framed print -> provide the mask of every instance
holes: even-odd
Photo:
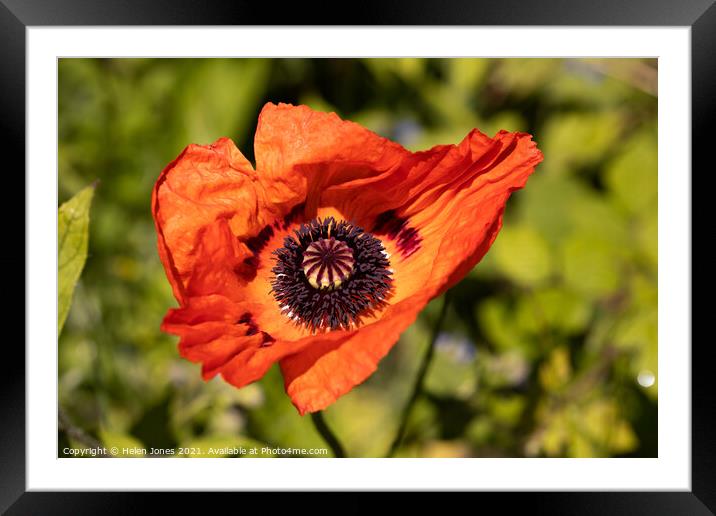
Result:
[[[541,504],[552,514],[710,514],[715,510],[712,397],[705,344],[691,337],[691,172],[712,130],[716,9],[708,2],[690,2],[678,10],[636,2],[608,8],[546,2],[538,9],[486,8],[395,5],[381,12],[363,8],[348,24],[330,12],[276,13],[268,27],[260,6],[247,13],[220,1],[198,11],[191,2],[153,5],[59,3],[3,1],[2,13],[3,136],[26,175],[8,174],[24,192],[24,259],[9,247],[5,260],[10,282],[25,272],[25,350],[8,355],[2,448],[3,507],[9,514],[110,512],[141,503],[152,491],[405,491],[459,491],[492,498],[514,511],[520,503]],[[16,194],[6,201],[7,221],[17,220]],[[20,243],[20,224],[8,222],[8,234]]]

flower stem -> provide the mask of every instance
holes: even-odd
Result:
[[[343,448],[336,437],[327,425],[324,419],[321,410],[317,412],[311,413],[311,418],[317,430],[332,450],[335,457],[338,458],[345,458],[346,456]]]
[[[422,392],[424,380],[433,356],[436,342],[446,315],[449,303],[449,298],[450,290],[443,295],[443,302],[439,316],[434,325],[430,341],[423,357],[410,398],[404,408],[400,420],[400,424],[397,432],[388,452],[387,457],[392,457],[399,447],[404,437],[408,421],[414,405]]]

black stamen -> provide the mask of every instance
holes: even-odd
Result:
[[[354,224],[329,218],[323,220],[317,218],[294,231],[295,235],[284,238],[284,246],[274,252],[276,264],[273,268],[272,292],[285,313],[298,324],[302,324],[313,331],[344,329],[360,324],[361,318],[384,306],[392,287],[390,263],[381,241]]]

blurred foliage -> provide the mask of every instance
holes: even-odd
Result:
[[[59,199],[63,202],[94,180],[100,179],[93,202],[88,257],[59,346],[59,402],[75,425],[108,446],[115,442],[155,448],[268,446],[312,448],[326,446],[307,417],[299,416],[284,393],[280,374],[275,366],[260,382],[238,390],[218,379],[203,383],[199,367],[178,357],[175,338],[161,333],[158,326],[167,309],[176,305],[156,252],[156,238],[150,211],[151,189],[160,171],[190,143],[206,144],[226,135],[253,161],[252,139],[260,109],[266,101],[299,103],[338,113],[414,150],[460,141],[474,126],[491,136],[500,129],[531,132],[546,156],[524,189],[514,194],[505,212],[505,226],[488,255],[457,287],[421,397],[410,420],[399,456],[567,457],[657,456],[657,128],[656,61],[647,59],[203,59],[61,59],[59,63]],[[324,416],[351,456],[383,456],[389,447],[438,312],[432,302],[368,381],[329,407]],[[60,445],[79,445],[60,432]]]

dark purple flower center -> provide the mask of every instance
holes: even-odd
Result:
[[[354,224],[329,218],[323,220],[318,218],[300,226],[295,232],[295,236],[286,236],[283,246],[274,252],[276,263],[273,269],[272,292],[282,311],[297,324],[302,325],[314,331],[344,329],[350,329],[360,324],[361,319],[384,305],[392,289],[392,273],[388,256],[381,241]]]
[[[303,253],[303,271],[311,286],[320,289],[332,289],[337,288],[352,275],[355,262],[351,248],[344,242],[331,237],[327,239],[321,239],[310,244]]]

